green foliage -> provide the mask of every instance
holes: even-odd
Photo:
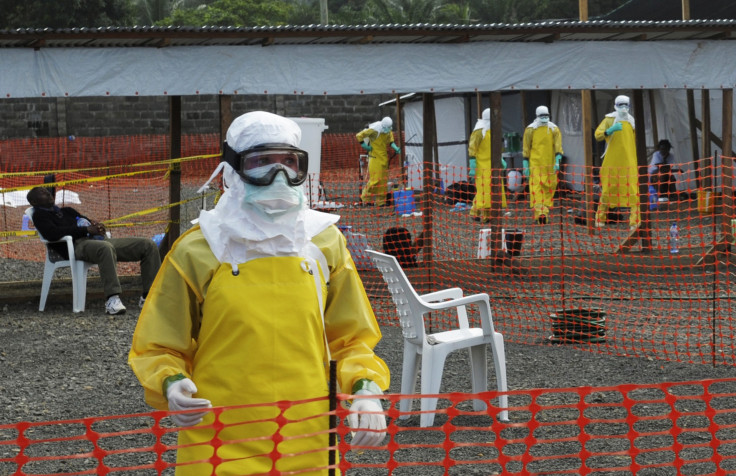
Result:
[[[295,4],[279,0],[268,0],[264,1],[252,0],[216,0],[210,4],[191,9],[182,8],[174,10],[171,16],[155,23],[159,25],[188,26],[234,26],[238,27],[263,26],[271,25],[275,26],[288,24],[295,9]]]
[[[320,24],[319,0],[53,0],[0,0],[0,28],[65,28],[140,25],[181,26],[248,26]],[[345,25],[439,23],[454,24],[493,23],[512,23],[538,21],[548,19],[567,19],[576,20],[579,16],[579,0],[328,0],[328,23]],[[631,0],[588,0],[590,19],[611,11]]]
[[[129,0],[26,0],[22,1],[12,0],[0,0],[0,28],[6,29],[23,28],[51,28],[60,29],[64,28],[85,27],[124,26],[134,24],[134,8]]]

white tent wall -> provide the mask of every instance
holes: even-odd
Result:
[[[467,144],[465,100],[460,96],[435,99],[435,119],[437,126],[438,159],[441,181],[446,188],[453,183],[467,180]],[[421,101],[404,104],[404,122],[406,142],[405,150],[408,173],[408,186],[414,189],[422,189],[423,139],[423,105]]]

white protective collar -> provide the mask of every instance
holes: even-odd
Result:
[[[549,130],[553,131],[559,127],[551,121],[549,121],[545,124],[540,121],[538,117],[533,121],[533,122],[529,124],[528,128],[530,127],[533,129],[535,129],[542,126],[547,126]]]
[[[222,263],[230,263],[236,272],[239,265],[255,258],[281,256],[299,256],[302,251],[312,238],[339,220],[339,216],[308,209],[306,203],[296,210],[274,218],[266,218],[260,213],[242,205],[245,192],[245,185],[234,170],[227,164],[223,167],[223,178],[226,185],[226,190],[213,210],[200,212],[199,223],[203,234],[215,257]]]
[[[632,125],[632,129],[635,129],[635,122],[634,118],[631,114],[627,113],[627,118],[622,120],[619,116],[617,111],[614,111],[614,112],[607,114],[606,113],[606,117],[613,117],[614,119],[614,124],[617,122],[628,122]]]
[[[474,127],[473,131],[480,129],[484,130],[483,131],[482,133],[485,137],[486,130],[487,132],[490,128],[490,120],[485,120],[481,118],[482,119],[478,119]]]

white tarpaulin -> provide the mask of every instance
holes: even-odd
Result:
[[[445,188],[455,182],[467,180],[467,146],[465,105],[462,97],[437,98],[434,103],[437,128],[438,156],[440,179]],[[423,137],[423,105],[421,101],[408,102],[404,107],[404,122],[406,142],[405,146],[408,180],[408,186],[414,189],[422,189]]]
[[[736,57],[736,41],[559,41],[550,43],[484,42],[445,44],[294,45],[250,46],[196,46],[157,48],[0,48],[0,98],[45,97],[228,94],[290,94],[303,95],[348,94],[381,94],[405,91],[428,92],[466,92],[511,90],[624,89],[733,88],[736,84],[736,70],[728,59]]]

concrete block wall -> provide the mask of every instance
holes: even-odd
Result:
[[[130,135],[165,134],[169,132],[169,116],[168,97],[82,97],[76,98],[0,99],[0,139],[39,137],[63,137],[71,135],[87,137]],[[395,119],[395,110],[393,106],[378,107],[380,103],[394,98],[390,95],[330,96],[261,95],[257,96],[232,96],[232,109],[233,117],[252,110],[264,110],[287,116],[325,118],[328,129],[325,133],[344,133],[357,132],[370,123],[388,114]],[[219,131],[219,101],[216,95],[182,96],[182,130],[183,134],[211,133]]]

